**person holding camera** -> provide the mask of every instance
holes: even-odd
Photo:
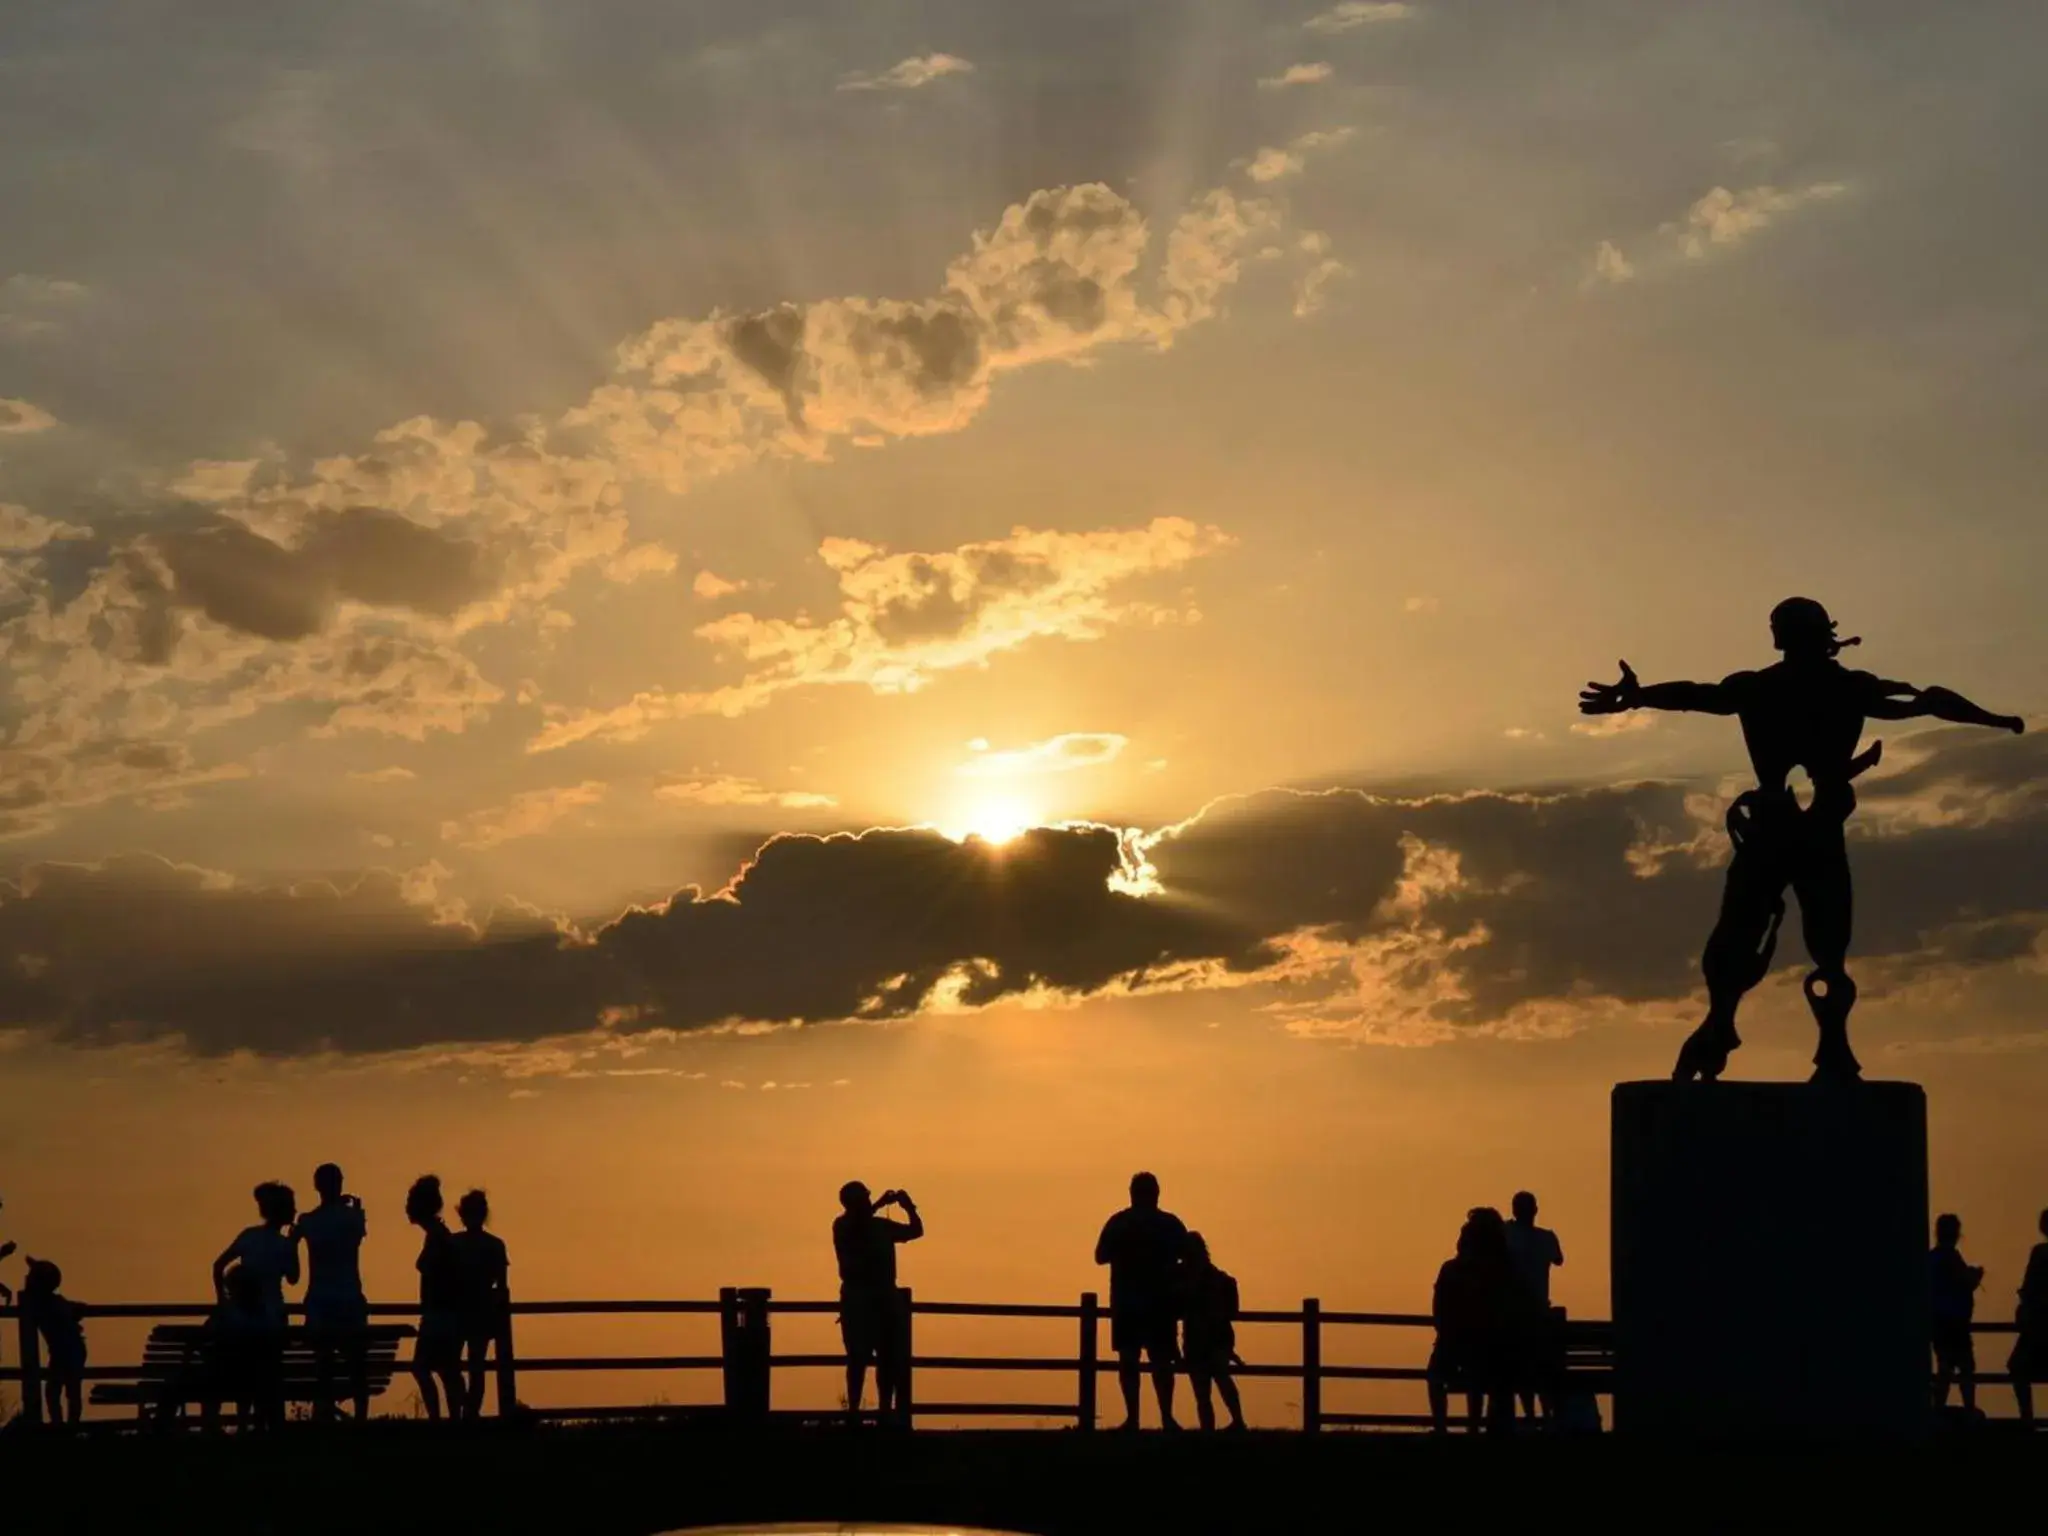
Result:
[[[883,1419],[905,1410],[906,1336],[896,1282],[896,1246],[924,1236],[924,1224],[912,1198],[903,1190],[888,1190],[875,1200],[862,1182],[852,1180],[840,1189],[842,1212],[833,1222],[833,1243],[841,1281],[840,1323],[847,1359],[847,1408],[850,1420],[858,1424],[869,1365],[875,1365],[878,1410]],[[908,1220],[900,1223],[880,1214],[890,1204],[903,1209]]]
[[[322,1164],[313,1175],[321,1203],[298,1218],[293,1236],[303,1243],[309,1273],[305,1295],[306,1326],[316,1355],[315,1419],[330,1420],[336,1415],[333,1375],[337,1356],[346,1367],[358,1422],[368,1418],[367,1343],[368,1311],[360,1274],[359,1251],[366,1235],[366,1218],[359,1198],[345,1191],[343,1171],[333,1163]]]

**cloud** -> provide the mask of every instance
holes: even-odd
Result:
[[[1681,223],[1665,226],[1666,232],[1677,236],[1688,259],[1703,259],[1713,248],[1737,246],[1785,215],[1816,202],[1833,200],[1846,195],[1850,188],[1843,182],[1829,181],[1786,190],[1766,185],[1735,192],[1717,185],[1694,203]]]
[[[90,538],[90,530],[41,516],[18,504],[0,503],[0,556],[32,554],[43,550],[54,541]]]
[[[807,791],[768,789],[750,778],[720,775],[672,780],[657,787],[655,793],[660,798],[678,803],[719,807],[775,807],[787,809],[820,809],[836,807],[838,801],[830,795]]]
[[[818,555],[837,578],[841,600],[839,614],[827,619],[774,619],[737,611],[699,626],[694,633],[743,663],[740,680],[705,692],[648,691],[607,710],[555,711],[528,750],[548,751],[589,739],[635,740],[658,722],[702,715],[738,716],[761,708],[789,689],[859,685],[877,693],[914,693],[941,672],[984,664],[1004,652],[1040,639],[1094,640],[1118,625],[1171,621],[1175,610],[1117,594],[1120,588],[1142,577],[1174,571],[1229,544],[1221,530],[1165,516],[1141,527],[1074,533],[1017,529],[1006,539],[971,543],[950,551],[894,553],[857,540],[827,539]]]
[[[1261,78],[1258,83],[1262,89],[1279,90],[1322,83],[1330,79],[1334,72],[1330,63],[1317,61],[1292,64],[1275,76]]]
[[[1337,5],[1306,20],[1303,25],[1306,30],[1320,34],[1336,34],[1367,26],[1411,19],[1418,13],[1418,7],[1400,0],[1344,0]]]
[[[629,546],[607,561],[604,568],[607,579],[615,583],[626,584],[651,576],[672,574],[678,565],[678,556],[664,545],[652,541]]]
[[[46,410],[29,401],[17,398],[0,398],[0,436],[21,436],[38,434],[51,430],[59,424],[56,417]]]
[[[348,775],[350,779],[360,782],[378,784],[414,781],[418,775],[410,769],[395,765],[367,771],[353,771]]]
[[[1438,612],[1441,606],[1440,599],[1433,594],[1410,595],[1403,601],[1402,608],[1404,613],[1410,615],[1432,614]]]
[[[1566,1032],[1592,1017],[1652,1017],[1675,1023],[1695,1008],[1698,951],[1719,903],[1722,799],[1681,782],[1547,792],[1380,796],[1357,790],[1268,791],[1225,799],[1152,834],[1079,824],[1029,830],[1001,848],[911,829],[770,838],[723,891],[682,890],[666,903],[586,925],[514,909],[479,923],[435,899],[436,870],[367,874],[353,885],[263,886],[152,859],[34,867],[0,894],[0,1027],[40,1028],[75,1041],[178,1037],[195,1051],[364,1052],[711,1027],[905,1018],[927,1009],[1171,990],[1233,989],[1299,1031],[1414,1044],[1479,1031],[1527,1038]],[[1878,820],[1852,840],[1859,892],[1856,965],[1871,1003],[1889,986],[1996,970],[2048,1002],[2048,792],[2048,741],[1933,734],[1880,799],[1995,800],[1998,816],[1922,826]],[[1780,958],[1801,968],[1796,936]]]
[[[253,477],[262,462],[258,460],[226,461],[198,460],[188,465],[172,483],[170,488],[173,494],[187,500],[209,504],[233,501],[247,495]]]
[[[1629,712],[1583,718],[1573,722],[1569,728],[1573,734],[1596,738],[1607,738],[1657,729],[1659,722],[1657,714],[1646,709]]]
[[[90,296],[90,291],[83,283],[16,272],[0,280],[0,337],[26,338],[47,336],[59,332]]]
[[[979,750],[977,756],[956,770],[960,775],[972,777],[1012,777],[1072,771],[1104,765],[1115,760],[1129,743],[1127,738],[1117,733],[1067,733],[1017,749],[996,751]]]
[[[444,839],[472,851],[488,850],[506,842],[545,833],[574,811],[603,802],[609,787],[602,782],[590,781],[575,785],[519,793],[504,805],[476,811],[461,819],[444,822],[440,833]]]
[[[1307,318],[1321,311],[1327,301],[1327,290],[1332,283],[1352,273],[1350,267],[1330,255],[1331,243],[1327,235],[1317,231],[1310,231],[1303,234],[1297,243],[1298,248],[1311,262],[1297,281],[1293,313],[1296,318]]]
[[[1761,185],[1737,191],[1717,185],[1694,201],[1681,218],[1666,223],[1632,255],[1610,240],[1601,240],[1595,249],[1585,281],[1587,287],[1628,283],[1655,270],[1664,270],[1705,260],[1743,245],[1770,226],[1803,209],[1849,196],[1852,189],[1847,181],[1819,181],[1792,188]]]
[[[841,91],[891,90],[898,91],[919,89],[943,77],[974,72],[975,66],[966,59],[946,53],[933,53],[906,58],[888,69],[874,74],[852,74],[845,77],[837,88]]]
[[[1253,182],[1268,184],[1299,175],[1304,171],[1310,154],[1343,144],[1355,136],[1355,128],[1343,126],[1334,129],[1312,131],[1296,137],[1285,148],[1263,147],[1246,164],[1246,173]]]
[[[726,579],[705,568],[698,572],[692,583],[692,592],[701,599],[712,601],[741,592],[747,588],[750,583]]]
[[[1622,251],[1610,241],[1602,240],[1596,249],[1591,268],[1590,280],[1594,282],[1619,283],[1630,281],[1637,275],[1634,265]]]
[[[36,557],[8,561],[0,575],[0,672],[12,710],[2,763],[33,763],[14,778],[0,765],[0,797],[39,797],[38,823],[155,782],[141,765],[109,776],[107,762],[156,763],[166,784],[206,773],[205,733],[281,711],[275,728],[327,736],[364,731],[411,740],[472,729],[508,697],[483,660],[542,650],[571,619],[559,596],[574,580],[628,581],[674,568],[665,543],[633,536],[647,486],[681,496],[716,476],[768,461],[824,461],[845,446],[963,430],[1007,373],[1048,364],[1083,364],[1115,345],[1160,349],[1219,313],[1248,243],[1273,239],[1281,211],[1218,187],[1198,196],[1160,232],[1130,201],[1103,185],[1036,191],[976,233],[925,298],[848,297],[659,322],[619,346],[614,372],[569,410],[495,435],[477,423],[414,418],[391,425],[357,450],[302,462],[202,460],[163,480],[171,498],[106,513],[65,555],[61,582]],[[1159,619],[1162,609],[1110,600],[1106,587],[1213,549],[1221,536],[1167,519],[1146,528],[1077,535],[1038,533],[927,555],[896,555],[828,539],[820,550],[840,580],[846,612],[826,623],[734,614],[698,634],[741,662],[740,682],[707,698],[660,694],[622,716],[743,712],[810,681],[905,689],[948,667],[974,665],[1039,634],[1091,639],[1117,622]],[[940,627],[947,602],[961,605],[962,632],[910,635],[918,622]],[[544,739],[579,739],[586,731],[549,707]],[[1044,587],[1028,594],[1009,580],[1012,564]],[[547,705],[536,687],[519,684],[519,704]],[[1134,565],[1109,570],[1128,545]]]
[[[395,512],[359,507],[315,518],[297,543],[282,543],[227,518],[149,538],[139,547],[150,556],[166,602],[176,607],[196,609],[227,629],[269,640],[298,640],[324,629],[342,604],[407,611],[447,619],[495,593],[499,581],[492,557],[477,541],[453,537]]]

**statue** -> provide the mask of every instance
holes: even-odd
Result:
[[[2023,732],[2020,717],[1994,715],[1948,689],[1916,687],[1843,667],[1836,656],[1861,638],[1838,639],[1836,625],[1819,602],[1795,596],[1779,604],[1769,616],[1774,644],[1784,658],[1764,670],[1735,672],[1718,683],[1674,682],[1642,685],[1624,660],[1616,684],[1589,683],[1580,696],[1580,711],[1593,716],[1644,708],[1737,716],[1758,784],[1735,799],[1726,817],[1733,850],[1718,919],[1701,961],[1710,1001],[1706,1019],[1685,1041],[1672,1076],[1679,1081],[1717,1079],[1740,1042],[1734,1026],[1739,1000],[1769,972],[1789,886],[1798,898],[1805,943],[1812,966],[1803,990],[1819,1028],[1814,1081],[1857,1080],[1862,1072],[1849,1044],[1847,1025],[1857,990],[1845,967],[1851,931],[1852,889],[1844,827],[1856,804],[1852,781],[1880,760],[1881,741],[1857,752],[1866,721],[1923,718]],[[1804,768],[1812,787],[1811,804],[1802,809],[1789,781],[1794,768]]]

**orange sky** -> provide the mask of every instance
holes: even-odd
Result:
[[[249,36],[81,0],[62,29],[0,18],[0,780],[0,1220],[89,1299],[197,1296],[255,1181],[341,1160],[371,1209],[373,1291],[412,1285],[401,1191],[424,1168],[491,1188],[522,1295],[703,1294],[735,1282],[824,1296],[832,1189],[849,1175],[918,1192],[933,1229],[905,1269],[931,1295],[1062,1299],[1097,1281],[1087,1250],[1132,1169],[1149,1165],[1256,1304],[1419,1308],[1464,1207],[1535,1187],[1567,1247],[1561,1299],[1603,1310],[1607,1089],[1663,1071],[1690,1021],[1743,757],[1729,721],[1574,714],[1589,676],[1712,677],[1767,661],[1770,605],[1808,591],[1866,641],[1851,662],[2043,720],[2042,295],[2040,17],[2008,7],[1928,18],[1807,6],[1385,5],[910,4],[858,19],[817,2],[504,6],[456,25],[436,7],[304,8]],[[2044,1202],[2048,835],[2041,741],[1899,726],[1860,791],[1857,1038],[1869,1071],[1929,1086],[1937,1203],[1960,1211],[1999,1313]],[[1804,1076],[1808,1036],[1790,938],[1750,1006],[1737,1076]]]

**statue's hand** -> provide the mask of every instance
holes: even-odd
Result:
[[[2016,735],[2023,734],[2025,730],[2025,720],[2019,716],[2010,716],[2003,722],[2012,733]]]
[[[1640,707],[1641,689],[1638,679],[1626,660],[1620,662],[1621,675],[1618,682],[1611,684],[1589,682],[1580,694],[1579,705],[1581,712],[1590,715],[1618,713]]]

